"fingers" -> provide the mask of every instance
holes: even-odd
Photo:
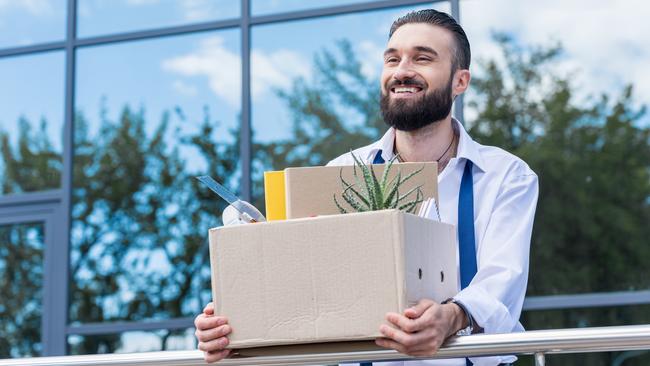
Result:
[[[386,338],[394,341],[404,346],[408,347],[412,347],[425,342],[427,338],[429,332],[425,331],[420,332],[416,333],[408,333],[400,329],[395,328],[387,325],[381,325],[380,330],[381,334]]]
[[[228,318],[221,316],[208,316],[203,313],[196,317],[194,323],[197,330],[205,330],[215,328],[228,323]]]
[[[204,354],[204,358],[207,363],[211,363],[219,361],[225,358],[230,355],[230,350],[222,350],[224,351],[206,352]]]
[[[397,327],[403,331],[407,333],[413,333],[423,329],[421,325],[416,322],[416,319],[412,319],[408,318],[403,315],[395,313],[386,313],[386,320]]]
[[[426,310],[436,304],[434,301],[427,299],[421,299],[417,304],[412,307],[408,308],[404,311],[404,315],[412,319],[418,318],[422,316]]]
[[[204,314],[209,315],[213,315],[214,313],[214,306],[213,302],[210,302],[204,307],[203,312]]]
[[[230,355],[230,350],[225,349],[229,343],[229,339],[226,336],[232,332],[232,328],[228,324],[228,318],[214,315],[214,304],[211,302],[205,306],[202,313],[196,317],[194,323],[196,328],[195,335],[198,340],[198,349],[204,352],[204,358],[206,362],[210,363],[222,360]]]
[[[204,330],[197,330],[195,333],[197,339],[201,342],[208,342],[212,340],[227,336],[233,330],[230,326],[226,324],[215,328]]]
[[[198,343],[198,349],[204,352],[212,353],[215,352],[219,352],[223,351],[227,347],[229,343],[229,339],[226,337],[222,337],[214,339],[207,341],[202,341]]]
[[[387,317],[392,320],[396,320],[396,326],[386,325],[380,325],[380,332],[385,338],[377,339],[376,343],[380,346],[394,349],[402,353],[414,356],[427,356],[435,354],[445,339],[445,335],[436,326],[425,327],[417,331],[409,332],[409,330],[418,329],[419,325],[416,323],[423,318],[413,320],[394,313],[389,313]]]

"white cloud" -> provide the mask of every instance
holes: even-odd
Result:
[[[177,80],[172,83],[172,88],[180,94],[186,96],[193,97],[198,95],[198,89],[193,85],[187,83],[181,80]]]
[[[302,55],[294,51],[284,49],[280,49],[271,53],[267,53],[259,50],[253,50],[251,54],[251,67],[252,79],[251,90],[253,97],[261,96],[272,88],[289,88],[293,79],[301,76],[309,79],[311,73],[310,64]]]
[[[231,105],[239,105],[241,89],[240,83],[241,75],[240,56],[226,49],[223,44],[223,39],[219,37],[211,37],[203,41],[198,50],[193,53],[168,59],[162,62],[162,68],[167,71],[171,71],[186,76],[207,76],[210,89],[218,96],[223,98]]]
[[[619,91],[621,86],[631,82],[636,86],[637,95],[641,100],[650,101],[650,73],[646,71],[650,58],[650,43],[645,35],[650,34],[650,3],[639,0],[622,1],[594,0],[575,0],[568,2],[560,0],[535,1],[531,0],[521,1],[494,0],[486,1],[462,0],[461,19],[470,39],[473,54],[482,58],[491,58],[498,54],[498,49],[490,39],[490,30],[506,31],[515,35],[522,44],[548,44],[550,40],[561,41],[566,52],[566,57],[559,65],[560,72],[579,71],[574,80],[584,94],[596,94],[607,91]]]
[[[0,0],[0,14],[11,11],[15,9],[29,12],[31,15],[40,16],[49,15],[54,12],[54,7],[51,0],[22,0],[18,1],[14,0]]]
[[[241,94],[241,58],[239,54],[227,49],[224,45],[221,37],[216,36],[204,40],[196,50],[188,54],[167,59],[162,62],[162,69],[185,76],[200,76],[207,77],[210,89],[217,95],[233,106],[240,106]],[[251,54],[251,74],[252,84],[251,91],[253,98],[258,97],[269,91],[272,87],[285,88],[291,86],[291,80],[298,76],[310,77],[310,64],[299,54],[293,51],[281,49],[270,53],[257,50],[253,50]]]
[[[218,16],[218,5],[214,1],[206,0],[184,0],[180,2],[183,12],[183,18],[188,21],[199,21],[213,19]]]

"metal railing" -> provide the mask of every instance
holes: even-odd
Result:
[[[519,355],[534,354],[536,366],[545,366],[545,354],[574,353],[639,350],[650,350],[650,325],[625,326],[531,331],[521,333],[474,335],[450,339],[435,356],[428,359],[487,356],[512,354]],[[132,365],[142,366],[149,365],[180,366],[205,365],[201,351],[164,351],[127,354],[110,354],[31,358],[0,360],[0,366],[42,366],[48,365],[64,366],[99,365],[103,366]],[[374,351],[340,352],[311,354],[232,358],[221,361],[216,365],[306,365],[333,364],[345,362],[403,360],[414,359],[391,350],[378,350]]]

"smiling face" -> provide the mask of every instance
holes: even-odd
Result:
[[[382,114],[386,123],[400,130],[415,130],[449,116],[454,97],[464,91],[469,81],[469,71],[465,70],[452,71],[454,52],[454,40],[452,34],[444,28],[424,23],[409,23],[401,26],[393,34],[388,43],[384,56],[384,61],[381,79],[381,104]]]

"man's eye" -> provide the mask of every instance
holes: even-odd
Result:
[[[416,61],[421,62],[427,62],[431,60],[427,57],[420,57],[416,59],[418,60]]]
[[[394,63],[398,62],[398,59],[394,57],[390,57],[392,58],[387,58],[385,62],[388,63]]]

